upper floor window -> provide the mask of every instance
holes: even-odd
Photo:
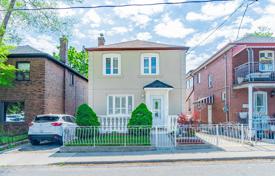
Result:
[[[17,62],[16,64],[16,68],[18,69],[16,73],[16,80],[21,81],[29,81],[30,79],[30,62]]]
[[[209,74],[208,77],[208,88],[212,88],[213,86],[213,75]]]
[[[144,75],[158,75],[159,73],[159,58],[158,54],[148,53],[144,54],[142,54],[141,57],[141,74]]]
[[[188,89],[193,87],[193,77],[192,77],[188,79],[186,83],[187,85],[186,84],[187,88]]]
[[[201,81],[201,74],[199,73],[197,73],[197,83],[198,85]]]
[[[274,51],[260,51],[259,54],[259,70],[262,71],[273,71],[275,70],[274,67]]]
[[[70,73],[70,85],[73,86],[75,81],[74,78],[74,74],[72,73]]]
[[[121,63],[120,59],[121,59],[119,54],[104,54],[103,57],[103,75],[120,75],[121,71]]]
[[[109,115],[120,114],[127,115],[132,113],[133,107],[133,96],[131,95],[109,95],[108,97],[107,108],[107,112]]]

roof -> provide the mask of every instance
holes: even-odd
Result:
[[[249,35],[251,36],[246,36],[242,38],[241,39],[234,42],[235,43],[239,44],[243,43],[241,44],[246,43],[275,43],[275,37],[265,37],[257,36],[253,36]]]
[[[32,47],[28,45],[23,45],[25,46],[18,46],[14,49],[10,51],[9,58],[35,58],[39,59],[44,58],[54,62],[55,63],[67,69],[75,74],[81,78],[87,81],[88,81],[88,79],[69,66],[65,64],[64,63],[59,61],[52,56],[47,53],[43,52]]]
[[[153,82],[149,84],[144,86],[143,88],[173,88],[173,86],[169,85],[158,80],[157,80],[153,81]]]
[[[249,35],[233,42],[227,44],[208,59],[195,69],[191,71],[193,72],[191,73],[195,73],[205,66],[207,65],[218,58],[219,56],[233,47],[237,45],[254,44],[275,44],[275,37],[271,37],[253,36]]]
[[[120,50],[188,50],[189,48],[189,47],[173,45],[159,43],[147,41],[139,40],[134,40],[130,41],[123,42],[107,45],[103,45],[98,47],[92,48],[86,48],[87,51],[101,51]]]

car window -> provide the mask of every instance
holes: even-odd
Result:
[[[76,121],[75,117],[71,117],[73,116],[69,117],[71,118],[72,123],[76,123]]]
[[[57,116],[36,116],[34,122],[40,123],[47,122],[54,122],[59,120],[59,117]]]
[[[75,123],[75,120],[70,116],[65,116],[61,118],[66,122],[73,123]]]

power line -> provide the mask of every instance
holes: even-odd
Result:
[[[12,10],[15,11],[31,11],[48,10],[60,10],[79,9],[89,9],[108,8],[116,8],[129,7],[136,6],[134,7],[144,6],[148,6],[167,5],[172,5],[183,4],[198,3],[217,2],[224,2],[235,1],[233,0],[189,0],[189,1],[171,2],[160,2],[156,3],[140,4],[130,4],[112,5],[107,5],[89,6],[81,6],[63,7],[50,7],[32,8],[16,8]],[[0,11],[6,11],[8,10],[1,9]]]
[[[254,1],[252,2],[248,4],[247,4],[241,19],[238,29],[236,40],[238,39],[240,30],[242,25],[243,21],[244,18],[246,13],[249,6],[256,2],[257,1]]]
[[[189,50],[187,54],[189,54],[193,51],[195,50],[203,43],[207,40],[217,31],[224,26],[227,21],[240,9],[242,8],[245,3],[243,1],[231,14],[227,16],[225,20],[221,23],[208,35],[204,38],[195,46],[191,49]]]

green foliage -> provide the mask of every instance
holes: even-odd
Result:
[[[88,107],[90,106],[86,104],[83,104],[79,106],[76,114],[76,121],[77,125],[82,126],[92,126],[96,127],[101,125],[100,124],[98,118],[96,114],[92,109],[92,108]]]
[[[70,34],[72,29],[71,27],[76,21],[75,17],[71,16],[62,15],[62,11],[52,10],[38,10],[36,11],[13,11],[11,16],[8,20],[8,27],[5,31],[5,38],[20,40],[22,35],[19,34],[23,32],[21,31],[29,32],[30,30],[41,33],[42,32],[49,33],[53,35],[59,36],[63,34]],[[13,8],[37,8],[56,7],[60,5],[60,3],[66,5],[71,5],[75,3],[82,3],[84,0],[61,0],[57,1],[51,0],[44,1],[40,0],[17,0]],[[0,0],[0,8],[7,10],[10,4],[10,0]]]
[[[128,127],[132,128],[135,127],[152,127],[152,113],[148,110],[147,106],[143,103],[142,103],[132,112],[131,117],[130,121],[129,119]]]
[[[68,50],[68,61],[70,66],[75,70],[81,74],[86,77],[88,77],[88,56],[87,52],[83,50],[84,51],[77,51],[76,47],[70,46]],[[55,58],[60,61],[60,57],[59,54],[55,53],[53,53],[54,58]]]
[[[9,50],[13,48],[10,46],[8,46],[2,43],[2,45],[0,42],[0,87],[8,87],[12,86],[13,81],[15,78],[15,74],[16,68],[14,66],[7,63],[7,55],[9,54]]]
[[[267,27],[259,27],[258,30],[251,34],[248,34],[252,36],[265,37],[272,37],[273,36],[273,32],[271,32],[271,29]]]

